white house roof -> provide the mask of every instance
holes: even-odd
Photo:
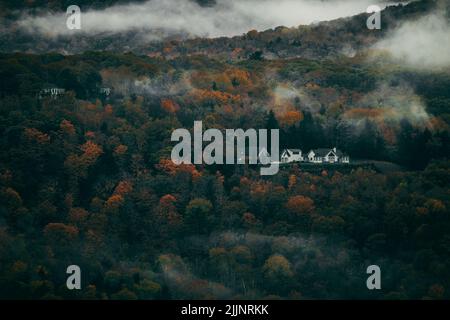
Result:
[[[312,150],[316,156],[323,157],[325,157],[331,150],[332,152],[332,149],[324,148],[317,148],[319,149],[314,149]]]
[[[290,154],[298,154],[302,152],[301,149],[284,149],[283,153],[286,152],[288,152]]]
[[[339,157],[348,156],[342,152],[342,151],[338,149],[334,150],[334,148],[319,148],[317,149],[313,149],[309,152],[313,151],[316,156],[323,157],[327,156],[328,154],[332,152],[333,153],[337,156]]]

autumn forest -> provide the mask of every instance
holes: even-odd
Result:
[[[22,50],[25,41],[0,45],[0,299],[450,299],[450,126],[450,67],[412,68],[388,57],[390,53],[368,46],[384,36],[357,29],[359,20],[365,29],[365,14],[322,24],[249,32],[239,37],[168,39],[123,50],[100,50],[84,38],[81,52],[63,52],[56,47],[66,40],[54,40],[52,49],[44,49],[36,36],[36,50]],[[280,129],[280,148],[309,149],[336,146],[352,157],[349,166],[321,165],[312,168],[299,163],[282,166],[275,176],[260,176],[258,165],[175,165],[169,157],[172,149],[171,132],[178,127],[190,129],[197,119],[207,128]],[[412,19],[434,10],[435,1],[421,1],[388,9],[388,21]],[[77,264],[82,269],[82,290],[66,289],[66,267]],[[366,267],[377,264],[382,270],[382,290],[368,290]],[[343,38],[350,40],[355,52],[350,53],[339,47]],[[15,30],[3,33],[0,38],[12,40]]]

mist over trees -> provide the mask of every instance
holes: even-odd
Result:
[[[0,226],[0,292],[1,298],[108,298],[112,299],[207,298],[443,298],[448,297],[450,257],[448,252],[449,200],[446,190],[448,186],[448,119],[445,87],[431,85],[430,78],[415,77],[412,84],[432,107],[426,118],[394,117],[396,106],[363,107],[364,103],[376,87],[370,84],[377,76],[355,60],[351,69],[347,60],[321,64],[310,60],[282,61],[249,60],[235,65],[199,56],[169,60],[142,56],[89,52],[79,56],[2,54],[0,66],[1,87]],[[325,169],[319,174],[308,173],[296,165],[285,168],[272,178],[263,178],[252,167],[174,165],[170,159],[172,129],[183,127],[190,128],[196,119],[202,119],[208,128],[280,128],[282,147],[311,148],[337,146],[357,159],[392,161],[404,166],[408,171],[381,172],[360,168],[346,173]],[[381,265],[384,277],[382,293],[369,292],[365,287],[367,263]],[[65,290],[65,267],[75,263],[83,269],[83,290],[76,292]],[[64,88],[66,92],[58,96],[39,96],[41,90],[50,87]],[[109,97],[98,93],[101,87],[112,88]],[[268,69],[276,71],[270,80],[264,77]],[[391,81],[402,79],[403,74],[390,74]],[[345,80],[362,76],[362,81]]]

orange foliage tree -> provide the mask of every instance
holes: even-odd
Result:
[[[175,113],[180,110],[180,106],[177,103],[170,99],[163,98],[162,100],[161,98],[161,108],[167,112],[172,114]]]
[[[306,196],[298,195],[290,198],[289,199],[286,205],[287,209],[291,212],[298,215],[303,214],[309,214],[313,212],[314,210],[314,201],[310,198]]]

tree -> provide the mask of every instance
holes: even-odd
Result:
[[[264,60],[263,53],[262,51],[258,50],[250,54],[249,59],[252,60],[260,61]]]
[[[430,132],[426,129],[422,132],[419,128],[414,128],[412,124],[407,120],[405,119],[400,122],[400,130],[397,137],[398,145],[398,156],[399,162],[413,169],[422,169],[426,166],[430,159],[428,144],[432,137]]]
[[[364,159],[382,159],[384,154],[384,140],[377,128],[375,124],[371,120],[366,119],[362,128],[359,134],[355,139],[355,141],[350,148],[351,154]]]
[[[58,251],[67,254],[71,254],[65,250],[70,247],[75,247],[75,242],[78,238],[79,232],[77,227],[60,223],[50,223],[45,226],[44,231],[44,235],[48,242],[54,249],[58,249]]]
[[[190,201],[186,208],[186,212],[185,216],[186,226],[190,233],[200,233],[198,234],[206,233],[210,229],[213,218],[211,215],[213,207],[210,201],[202,198],[198,198]]]
[[[282,115],[282,116],[280,120],[281,123],[286,126],[293,126],[299,123],[303,120],[303,115],[300,111],[294,110],[292,111],[288,111]]]
[[[286,205],[287,209],[291,212],[297,215],[311,214],[314,210],[314,201],[310,198],[306,196],[299,195],[297,196],[290,197]]]
[[[111,295],[111,298],[114,300],[137,300],[138,298],[136,294],[128,289],[129,288],[124,288],[119,291]]]
[[[276,254],[271,256],[266,260],[262,269],[265,278],[268,286],[273,292],[282,294],[288,292],[293,285],[292,281],[294,276],[291,263],[284,256],[279,254]]]
[[[266,121],[264,129],[270,130],[275,129],[279,129],[280,127],[278,121],[275,116],[275,113],[272,111],[274,110],[270,110],[266,117]],[[268,139],[267,144],[268,149],[266,150],[271,150],[271,139]]]
[[[170,99],[162,99],[161,101],[161,105],[162,109],[171,114],[173,114],[179,111],[180,107],[177,103]]]
[[[157,213],[160,225],[160,229],[161,233],[167,233],[172,234],[177,231],[178,231],[183,222],[182,217],[178,212],[177,208],[175,204],[177,200],[173,195],[167,194],[160,198],[159,204],[157,208]]]
[[[266,117],[266,123],[265,128],[269,130],[272,129],[279,129],[280,127],[278,121],[275,116],[275,113],[272,111],[274,110],[270,110]]]

